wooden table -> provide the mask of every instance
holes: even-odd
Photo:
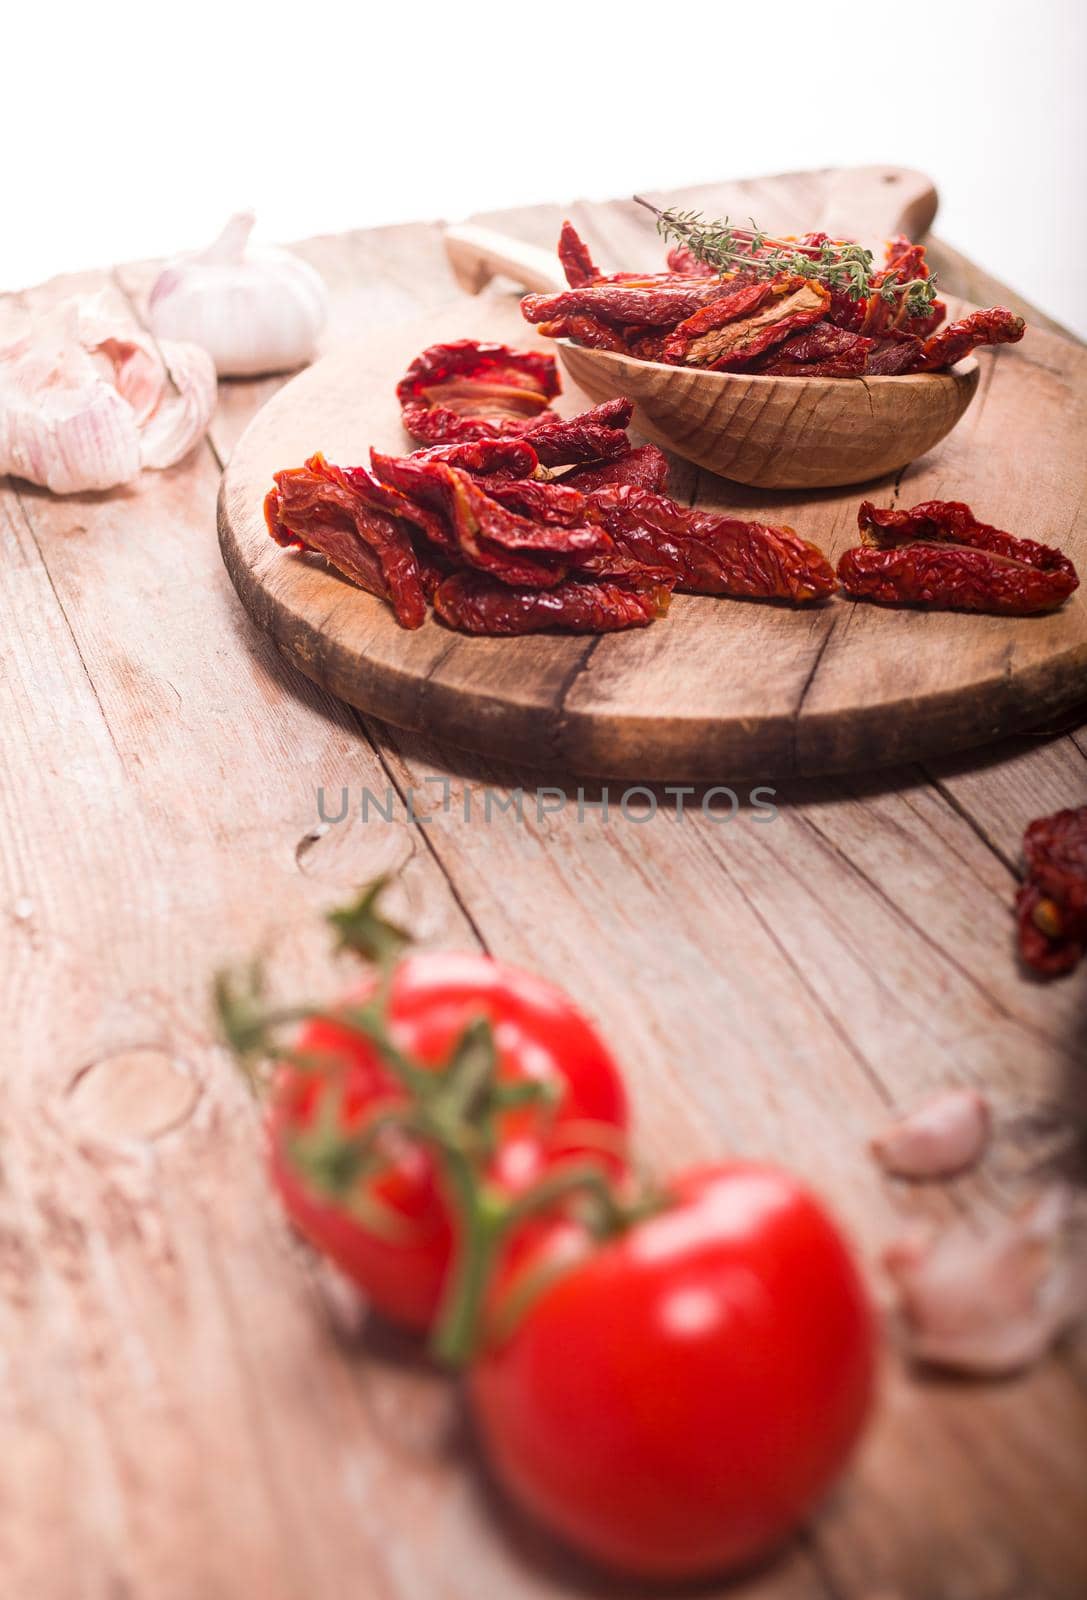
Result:
[[[335,986],[318,914],[375,872],[400,868],[399,908],[430,942],[483,947],[562,983],[602,1025],[630,1071],[644,1151],[658,1168],[731,1150],[779,1158],[809,1176],[848,1220],[869,1257],[913,1217],[992,1216],[1031,1190],[1039,1121],[1083,1073],[1086,975],[1047,986],[1026,981],[1014,961],[1009,913],[1022,828],[1033,815],[1087,800],[1087,731],[1049,729],[984,754],[851,779],[778,785],[776,821],[718,820],[663,798],[651,821],[603,817],[598,786],[563,807],[534,781],[367,723],[289,670],[245,618],[218,559],[214,510],[220,470],[242,428],[278,383],[229,383],[208,440],[180,467],[119,493],[56,499],[20,484],[0,486],[0,611],[5,1067],[0,1108],[0,1586],[10,1600],[516,1600],[629,1594],[629,1586],[597,1579],[500,1509],[473,1464],[451,1386],[379,1329],[289,1234],[264,1183],[255,1107],[214,1038],[208,1015],[209,974],[261,942],[284,990],[328,994]],[[881,1414],[855,1471],[815,1526],[775,1562],[727,1592],[785,1600],[1040,1600],[1085,1592],[1087,1362],[1068,1347],[1024,1378],[982,1386],[919,1377],[889,1359]],[[333,290],[332,341],[454,300],[434,223],[314,240],[301,247]],[[879,1177],[864,1144],[891,1106],[953,1082],[985,1086],[998,1106],[1002,1138],[982,1174],[951,1189],[911,1189]],[[50,284],[24,298],[38,305],[97,287],[131,316],[153,269],[146,265]],[[603,260],[618,259],[625,207],[574,205],[571,213]],[[974,299],[1015,299],[941,246],[945,287]],[[563,213],[546,206],[485,220],[547,245]],[[395,798],[394,821],[360,821],[361,790]],[[794,180],[798,222],[811,212],[819,175]],[[322,826],[317,791],[334,817],[346,785],[350,819]],[[498,808],[519,787],[523,813]]]

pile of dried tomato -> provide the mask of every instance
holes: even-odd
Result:
[[[647,1187],[632,1154],[626,1086],[607,1043],[564,994],[540,979],[474,952],[400,952],[404,936],[375,909],[378,886],[333,919],[342,944],[380,964],[338,1004],[268,1011],[258,981],[220,979],[217,996],[224,1034],[259,1083],[265,1062],[271,1177],[295,1227],[361,1289],[374,1311],[395,1326],[428,1333],[433,1356],[463,1374],[468,1411],[505,1492],[547,1528],[598,1563],[640,1579],[677,1581],[719,1574],[773,1549],[823,1498],[857,1444],[872,1402],[877,1334],[865,1288],[846,1241],[826,1210],[790,1173],[767,1164],[732,1160],[694,1168]],[[282,1029],[302,1017],[301,1030],[284,1046]]]
[[[673,591],[805,603],[823,600],[835,590],[835,574],[822,551],[791,528],[685,507],[667,495],[667,458],[653,445],[632,446],[627,435],[633,403],[620,397],[564,420],[549,407],[561,386],[551,355],[463,339],[430,347],[415,358],[397,389],[405,429],[422,448],[402,457],[371,450],[370,467],[338,467],[316,454],[301,467],[279,472],[264,504],[268,530],[280,546],[319,553],[361,587],[388,601],[404,628],[421,627],[430,606],[446,626],[473,634],[510,635],[553,630],[597,634],[646,625],[666,611]],[[1057,608],[1078,584],[1075,568],[1060,551],[983,524],[964,503],[932,501],[906,510],[880,510],[863,501],[858,518],[863,543],[841,556],[836,579],[853,599],[1023,615]],[[678,340],[710,341],[717,352],[742,335],[745,349],[771,353],[766,341],[781,324],[730,318],[740,303],[769,318],[772,284],[747,284],[692,311],[696,300],[721,288],[691,274],[660,292],[624,281],[616,293],[651,297],[642,315],[689,312],[679,329],[652,335],[667,350]],[[823,322],[787,341],[800,369],[842,360],[851,332]],[[808,280],[777,305],[822,298],[828,292]],[[576,274],[589,268],[567,235],[563,246]],[[791,358],[780,344],[773,351],[777,364]]]
[[[842,377],[883,376],[944,370],[978,346],[1017,342],[1024,334],[1024,319],[1001,307],[978,311],[938,331],[947,307],[938,299],[924,316],[907,316],[904,302],[889,301],[879,292],[885,282],[929,277],[924,248],[898,236],[888,244],[884,268],[874,276],[870,293],[859,301],[812,278],[781,274],[770,279],[742,271],[722,275],[679,246],[668,253],[668,271],[660,274],[600,274],[583,242],[568,221],[560,236],[559,253],[570,287],[560,293],[524,297],[522,314],[545,335],[666,364],[761,375]],[[812,232],[796,240],[797,249],[817,248],[828,236]]]
[[[403,458],[371,451],[371,468],[333,466],[317,454],[299,468],[279,472],[264,505],[269,532],[282,546],[318,552],[360,586],[388,600],[403,627],[418,628],[426,618],[428,600],[446,625],[475,634],[517,634],[554,629],[598,633],[645,625],[666,611],[672,591],[808,602],[833,591],[834,573],[822,552],[790,529],[686,508],[666,495],[667,461],[653,445],[632,448],[626,433],[633,404],[617,398],[571,419],[560,419],[547,405],[560,387],[552,356],[462,340],[429,348],[414,361],[398,388],[405,428],[427,447]]]

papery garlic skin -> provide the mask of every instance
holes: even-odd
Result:
[[[161,470],[174,465],[187,455],[196,439],[203,434],[214,411],[217,399],[217,381],[214,364],[208,352],[193,344],[184,344],[163,340],[159,345],[175,393],[161,402],[141,432],[141,461],[145,468]]]
[[[1071,1208],[1067,1190],[1055,1185],[1014,1217],[1006,1219],[979,1235],[966,1223],[956,1223],[942,1234],[920,1233],[900,1240],[884,1251],[883,1264],[898,1289],[899,1307],[911,1354],[922,1362],[975,1376],[1008,1376],[1036,1363],[1087,1309],[1087,1264],[1082,1253],[1072,1254],[1067,1236]]]
[[[247,245],[254,219],[252,213],[240,213],[229,222],[221,235],[207,250],[178,259],[163,270],[152,289],[148,304],[150,324],[157,337],[194,343],[208,351],[220,376],[254,376],[295,369],[312,360],[328,314],[328,294],[322,279],[309,264],[285,250]]]
[[[165,467],[181,459],[204,433],[217,401],[214,367],[207,353],[194,347],[175,347],[169,358],[174,383],[162,354],[148,337],[109,310],[99,296],[70,300],[46,315],[32,320],[24,336],[0,350],[0,472],[15,475],[59,494],[107,490],[134,481],[143,466]]]
[[[948,1177],[967,1171],[977,1163],[987,1147],[992,1131],[991,1109],[985,1097],[974,1090],[958,1089],[937,1094],[912,1112],[889,1125],[871,1140],[870,1149],[885,1170],[895,1175],[918,1179]]]

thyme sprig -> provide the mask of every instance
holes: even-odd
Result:
[[[750,228],[733,225],[728,217],[707,221],[700,211],[662,210],[638,195],[633,199],[654,214],[658,234],[686,247],[695,259],[724,275],[739,270],[770,278],[782,274],[812,278],[858,302],[874,293],[890,304],[900,305],[903,317],[923,316],[930,311],[935,299],[936,276],[904,280],[891,275],[878,285],[874,280],[877,271],[872,253],[860,244],[828,240],[818,245],[803,245],[771,236],[750,219]]]

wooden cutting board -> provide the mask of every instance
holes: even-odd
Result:
[[[375,330],[365,342],[338,349],[283,388],[243,434],[224,477],[218,513],[223,560],[247,610],[306,675],[371,716],[484,755],[574,776],[723,782],[875,767],[976,745],[1061,715],[1087,691],[1087,606],[1082,588],[1056,615],[1020,619],[888,609],[836,597],[817,609],[678,595],[667,617],[643,630],[594,638],[546,636],[507,640],[466,638],[429,621],[415,633],[400,629],[386,606],[310,558],[281,551],[266,534],[260,508],[274,470],[298,464],[315,449],[341,464],[367,463],[369,447],[407,452],[393,388],[412,356],[429,343],[465,336],[544,345],[518,315],[516,296],[493,291],[463,298],[422,322]],[[1087,574],[1083,462],[1085,353],[1052,333],[1030,330],[1021,345],[980,356],[984,368],[978,397],[950,438],[899,476],[856,489],[779,493],[742,488],[675,460],[671,491],[680,499],[794,526],[834,559],[855,540],[860,498],[906,506],[930,498],[966,499],[985,521],[1064,548]],[[865,169],[840,175],[830,215],[815,219],[790,212],[790,177],[731,186],[737,201],[773,229],[822,225],[867,235],[930,222],[936,198],[918,175]],[[659,263],[662,246],[633,205],[623,260],[600,262],[605,269]],[[556,409],[571,415],[591,403],[567,380]]]

